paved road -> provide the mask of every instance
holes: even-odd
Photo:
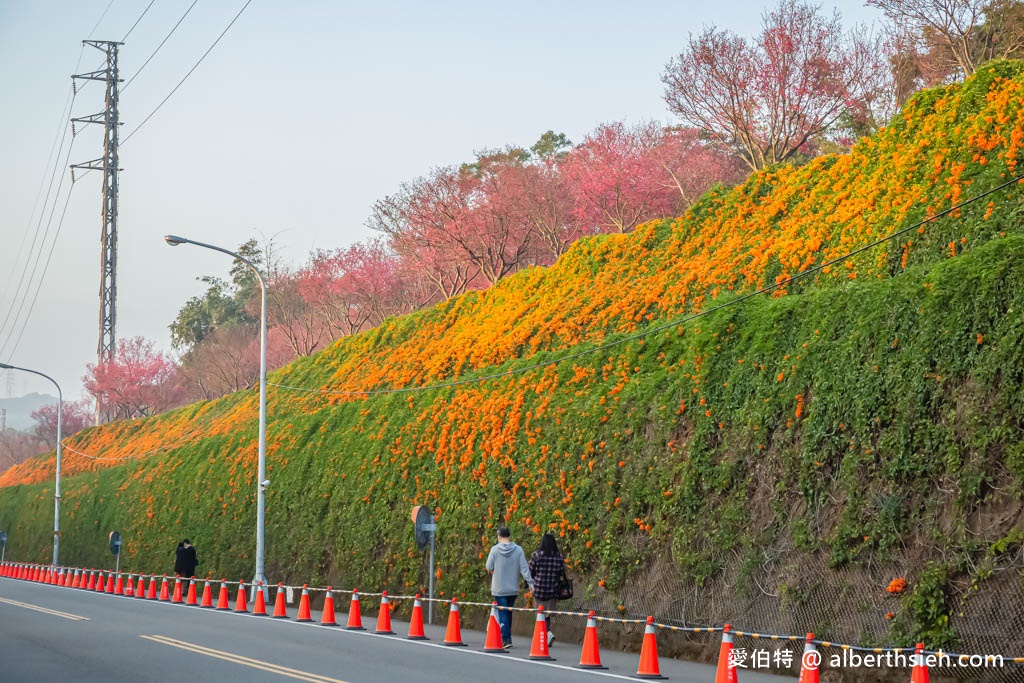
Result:
[[[484,633],[463,630],[463,639],[470,647],[452,648],[438,645],[445,635],[442,626],[427,627],[430,643],[303,623],[108,595],[0,578],[0,683],[196,683],[213,682],[280,683],[295,679],[315,683],[450,683],[460,681],[600,683],[612,679],[631,680],[639,662],[636,654],[602,651],[602,660],[609,671],[591,672],[572,668],[579,659],[579,644],[556,642],[550,650],[557,662],[528,661],[529,638],[517,638],[518,648],[507,654],[481,653]],[[660,671],[675,681],[713,682],[714,667],[662,658]],[[745,682],[778,683],[785,679],[743,671]],[[401,635],[407,632],[407,624],[395,621],[392,628]],[[363,622],[372,628],[374,618]]]

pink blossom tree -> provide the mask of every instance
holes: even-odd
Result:
[[[113,361],[87,366],[88,373],[83,377],[84,388],[97,402],[101,411],[117,419],[127,419],[157,414],[179,404],[183,397],[183,392],[177,376],[177,365],[163,353],[156,349],[153,342],[138,336],[120,341]]]

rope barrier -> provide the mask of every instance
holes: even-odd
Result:
[[[819,647],[877,654],[889,653],[915,655],[915,647],[868,647],[817,639],[806,640],[806,636],[766,633],[731,629],[730,634],[736,637],[784,642],[809,642]],[[947,658],[951,661],[964,662],[971,660],[999,661],[1005,664],[1024,664],[1024,656],[992,655],[974,655],[926,649],[921,653]],[[642,625],[647,623],[647,619],[633,619],[595,615],[590,617],[590,612],[562,610],[545,610],[545,614],[556,616],[578,617],[599,622],[628,625]],[[43,564],[6,561],[3,566],[64,570],[65,574],[80,571],[84,575],[91,572],[114,573],[109,570],[101,569],[59,566]],[[658,629],[672,632],[697,634],[704,633],[721,633],[725,628],[720,626],[689,627],[653,622],[652,626]],[[536,613],[538,609],[531,607],[505,607],[485,602],[455,600],[460,607],[478,607],[500,611]],[[388,600],[392,607],[399,601],[411,601],[418,598],[422,603],[452,604],[452,598],[428,598],[423,595],[388,594]],[[327,593],[328,587],[287,584],[264,584],[266,589],[278,587],[298,592],[304,588],[309,593]],[[199,576],[191,578],[197,583],[206,582],[251,588],[255,585],[245,581],[232,581]],[[185,579],[180,576],[121,571],[118,575],[161,580]],[[330,587],[332,595],[358,594],[362,597],[381,597],[384,591],[376,592]]]

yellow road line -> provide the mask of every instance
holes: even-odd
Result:
[[[72,614],[49,609],[39,606],[21,602],[4,598],[0,598],[0,602],[24,608],[59,617],[75,621],[88,621],[90,618]]]
[[[221,651],[159,635],[141,635],[140,637],[159,643],[230,662],[313,683],[347,683],[345,681],[289,668],[227,652]]]

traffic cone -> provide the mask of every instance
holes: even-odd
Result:
[[[183,603],[183,590],[181,584],[180,576],[176,575],[175,580],[171,601],[173,603]]]
[[[198,604],[197,597],[197,591],[195,585],[195,578],[193,577],[189,579],[189,581],[185,604],[189,606],[195,606]]]
[[[64,569],[62,566],[59,570],[57,585],[61,587],[64,587],[67,580],[66,574]]]
[[[108,594],[114,594],[115,583],[114,574],[108,571],[106,586],[104,592]]]
[[[581,656],[578,668],[587,669],[607,669],[608,667],[602,665],[600,657],[595,615],[594,611],[590,611],[588,615]]]
[[[101,593],[105,591],[106,580],[105,580],[103,571],[101,569],[97,575],[97,581],[95,591]]]
[[[124,595],[124,584],[122,575],[119,572],[116,576],[116,581],[112,591],[114,595]]]
[[[244,581],[240,581],[234,612],[248,612],[246,597]]]
[[[733,653],[734,649],[733,640],[730,624],[725,624],[723,628],[723,633],[716,675],[715,683],[738,683],[735,657]]]
[[[917,643],[915,649],[915,653],[912,661],[914,661],[911,678],[911,683],[929,683],[930,677],[923,653],[924,647],[923,643]]]
[[[420,594],[415,594],[414,603],[411,616],[409,632],[406,639],[414,640],[429,640],[425,635]]]
[[[444,640],[442,644],[446,646],[466,646],[467,644],[462,642],[460,617],[457,600],[453,598],[450,602],[450,611]]]
[[[346,629],[349,630],[366,630],[363,626],[361,620],[361,612],[358,594],[358,590],[353,590],[349,614]]]
[[[497,603],[493,602],[491,611],[489,616],[485,642],[483,651],[490,653],[505,653],[497,613]]]
[[[310,605],[307,585],[303,584],[296,621],[303,622],[311,622]]]
[[[535,627],[530,652],[527,658],[535,660],[553,660],[549,653],[546,618],[544,616],[544,609],[542,605],[537,608],[537,616],[535,622]]]
[[[222,584],[219,593],[216,609],[219,610],[229,610],[229,594],[226,582],[226,578],[222,578]]]
[[[805,646],[801,661],[801,668],[798,683],[820,683],[819,667],[821,660],[821,656],[817,651],[812,641],[814,637],[814,633],[807,633],[805,642]]]
[[[79,569],[75,569],[74,577],[73,578],[71,587],[75,589],[81,589],[81,573]]]
[[[95,571],[90,570],[88,579],[85,586],[86,590],[95,590],[96,580]]]
[[[124,592],[125,596],[130,597],[134,597],[135,593],[134,585],[132,576],[133,575],[129,574],[125,587]]]
[[[644,637],[642,645],[640,661],[637,672],[634,676],[644,679],[654,679],[663,680],[667,678],[661,675],[658,659],[656,637],[656,631],[653,624],[654,620],[653,616],[648,616],[645,628]]]
[[[275,618],[288,618],[286,610],[285,592],[283,588],[283,583],[279,582],[276,595],[274,611],[272,617]]]
[[[261,581],[257,583],[256,595],[254,602],[254,608],[252,614],[255,616],[267,616],[265,601],[266,602],[265,590],[266,590]]]
[[[383,591],[382,595],[380,608],[377,619],[377,624],[375,633],[380,634],[394,635],[391,625],[390,614],[390,607],[387,595],[387,591]]]
[[[209,580],[207,579],[205,582],[200,605],[201,608],[213,608],[212,597],[212,593]]]
[[[157,599],[156,576],[151,574],[146,595],[146,599],[151,600]]]
[[[166,575],[164,575],[161,585],[159,597],[159,601],[169,601],[170,597],[168,579]]]
[[[324,605],[322,612],[321,625],[337,626],[336,617],[332,592],[332,587],[328,585],[326,593]]]

